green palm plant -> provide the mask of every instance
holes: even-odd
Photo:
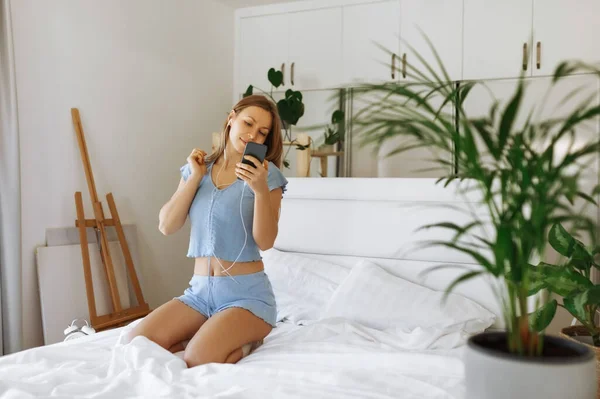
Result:
[[[580,103],[565,116],[536,121],[523,102],[527,88],[525,76],[521,76],[509,101],[504,105],[496,101],[484,117],[471,117],[465,109],[465,100],[481,82],[452,82],[430,41],[430,47],[436,59],[436,65],[431,65],[418,52],[411,48],[423,66],[419,68],[409,65],[409,82],[403,83],[367,84],[353,90],[364,108],[353,117],[353,127],[363,146],[379,147],[390,139],[402,141],[388,156],[419,148],[432,150],[431,166],[445,174],[437,183],[458,185],[466,193],[474,190],[480,194],[487,212],[485,218],[473,214],[473,220],[464,225],[444,222],[422,227],[451,230],[453,239],[427,242],[425,246],[441,246],[467,254],[481,268],[468,270],[448,286],[447,293],[463,282],[478,276],[491,275],[498,284],[493,285],[497,298],[501,301],[509,351],[522,355],[538,355],[542,353],[544,331],[554,315],[552,308],[556,304],[539,295],[536,313],[528,314],[528,297],[543,287],[533,280],[535,266],[529,264],[544,253],[547,233],[555,223],[570,223],[574,231],[584,231],[595,236],[595,220],[574,210],[573,203],[577,197],[593,202],[593,198],[585,194],[582,185],[585,162],[599,153],[600,147],[597,139],[586,142],[577,148],[571,145],[564,155],[558,151],[565,141],[580,140],[579,127],[600,115],[600,107],[588,100]],[[564,62],[556,69],[552,81],[553,86],[572,73],[600,73],[594,67],[575,62]],[[518,118],[521,113],[526,115],[525,122]],[[481,234],[482,229],[487,229],[489,236]]]

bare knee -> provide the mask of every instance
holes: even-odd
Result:
[[[138,328],[135,328],[131,330],[126,334],[126,342],[128,343],[132,341],[135,338],[139,336],[144,336],[149,339],[151,339],[143,330]]]
[[[243,352],[241,348],[236,349],[231,353],[225,356],[216,353],[212,353],[209,351],[194,350],[190,347],[186,347],[183,358],[189,368],[210,363],[227,363],[234,364],[238,362],[243,356]]]
[[[183,358],[189,368],[210,363],[224,363],[226,359],[215,353],[210,353],[212,351],[194,350],[193,346],[187,346],[184,352]]]
[[[184,352],[183,359],[187,365],[188,368],[190,368],[209,363],[214,362],[214,360],[207,358],[209,357],[204,356],[196,351],[191,350],[187,348]]]
[[[163,348],[168,349],[171,345],[165,338],[160,336],[159,334],[153,333],[144,329],[136,327],[127,333],[126,340],[127,343],[131,342],[135,337],[142,336],[154,342]]]

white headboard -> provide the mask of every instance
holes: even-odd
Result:
[[[288,191],[284,194],[278,237],[274,247],[282,251],[300,253],[310,256],[327,259],[350,267],[363,258],[371,259],[394,274],[437,290],[443,290],[457,277],[466,271],[455,269],[446,269],[423,274],[428,268],[441,264],[457,264],[469,267],[478,268],[467,255],[439,247],[422,249],[423,240],[446,240],[452,237],[452,231],[441,229],[416,230],[427,224],[449,221],[462,225],[472,221],[472,212],[481,217],[485,215],[485,209],[475,193],[460,194],[455,183],[444,188],[442,183],[435,184],[436,179],[424,178],[289,178]],[[500,308],[487,278],[476,278],[458,287],[455,291],[476,301],[500,316]],[[496,326],[500,326],[502,322],[499,317]]]

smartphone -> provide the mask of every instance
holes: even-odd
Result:
[[[264,162],[268,147],[265,145],[252,142],[248,142],[246,145],[243,156],[249,155],[259,160],[261,163]],[[249,165],[253,167],[256,167],[252,162],[242,157],[242,163]],[[241,179],[238,177],[239,181]]]

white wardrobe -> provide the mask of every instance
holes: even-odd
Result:
[[[485,112],[493,98],[502,101],[508,99],[519,76],[526,75],[532,86],[530,104],[535,107],[541,99],[555,69],[562,60],[571,59],[600,63],[600,0],[390,0],[380,1],[358,0],[313,0],[238,9],[235,16],[234,101],[238,100],[250,84],[267,91],[271,89],[267,79],[267,70],[272,67],[284,71],[284,84],[273,94],[280,99],[288,88],[302,91],[307,112],[293,132],[300,132],[306,127],[327,122],[333,107],[343,107],[349,115],[360,111],[360,104],[352,101],[351,90],[353,83],[364,82],[406,81],[405,65],[421,65],[413,50],[420,53],[428,63],[435,64],[436,60],[427,43],[429,39],[443,62],[451,81],[484,80],[489,90],[473,93],[466,106],[470,113]],[[350,160],[343,169],[343,176],[372,177],[412,177],[426,154],[414,152],[395,157],[383,157],[386,147],[376,154],[369,148],[361,148],[350,136],[346,157]],[[572,76],[572,83],[558,89],[556,96],[563,96],[576,86],[583,85],[587,87],[586,95],[595,91],[600,97],[600,85],[598,75]],[[599,120],[590,129],[590,134],[598,135],[600,124]],[[322,135],[322,131],[307,131],[315,140]],[[541,111],[541,116],[553,111],[549,108]],[[337,93],[343,103],[336,103]],[[283,173],[293,176],[293,169]],[[393,148],[393,143],[387,143],[388,150]],[[597,161],[593,173],[597,176]]]

